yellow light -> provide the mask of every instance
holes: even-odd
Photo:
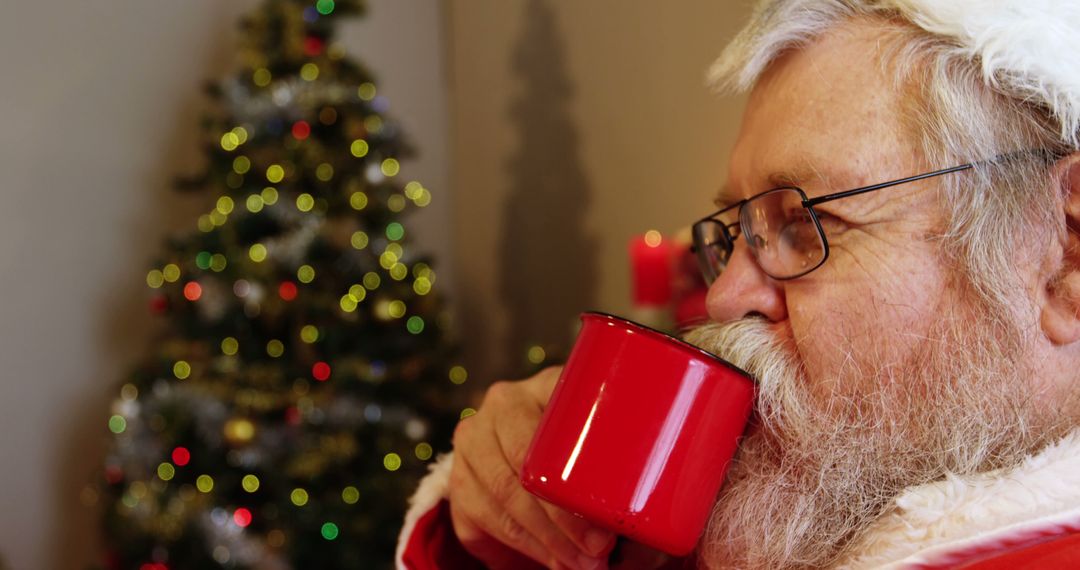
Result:
[[[154,269],[149,272],[146,279],[148,286],[152,288],[160,288],[164,283],[164,276],[161,270]]]
[[[262,200],[268,205],[273,205],[277,203],[278,197],[278,191],[273,187],[267,187],[262,190],[261,194]]]
[[[476,414],[476,410],[470,407],[465,407],[461,412],[459,418],[463,420],[463,419],[467,418]]]
[[[418,207],[425,207],[430,204],[431,200],[431,194],[426,188],[421,190],[421,195],[413,201]]]
[[[134,481],[129,487],[130,492],[135,498],[140,500],[146,497],[147,493],[147,486],[144,482],[140,481]]]
[[[369,101],[373,99],[376,94],[376,90],[375,85],[369,82],[365,82],[359,86],[358,90],[358,94],[359,98],[365,101]]]
[[[415,181],[410,181],[405,185],[404,189],[404,193],[407,198],[414,200],[418,198],[422,193],[423,187],[419,182]]]
[[[368,203],[368,199],[367,195],[363,192],[357,192],[351,193],[350,200],[350,204],[354,210],[362,210],[366,207]]]
[[[339,303],[342,310],[346,312],[354,312],[356,309],[358,304],[356,298],[351,295],[347,294],[342,296]]]
[[[347,504],[352,505],[357,503],[359,499],[359,493],[358,489],[354,486],[348,486],[343,489],[342,494],[342,500]]]
[[[136,399],[138,395],[138,390],[136,386],[130,383],[127,383],[122,387],[121,392],[121,396],[123,400],[128,401],[132,401]]]
[[[357,231],[352,234],[350,241],[351,245],[356,249],[361,250],[365,248],[369,243],[369,237],[365,232],[361,231]]]
[[[176,472],[175,468],[172,464],[165,462],[158,465],[157,472],[158,476],[161,480],[166,481],[172,480]]]
[[[546,356],[546,351],[542,347],[537,345],[529,348],[527,352],[527,358],[531,364],[540,364],[545,360]]]
[[[221,349],[224,354],[230,356],[235,355],[238,351],[238,342],[236,338],[232,337],[227,337],[221,341]]]
[[[388,312],[391,317],[396,318],[403,317],[406,311],[406,307],[405,303],[399,300],[395,300],[390,303],[388,308]]]
[[[387,470],[392,471],[396,471],[401,467],[402,463],[401,457],[395,453],[389,453],[384,456],[384,466]]]
[[[344,57],[346,53],[345,47],[342,43],[338,42],[333,42],[328,46],[327,51],[327,55],[332,59],[340,59]]]
[[[301,77],[306,81],[313,81],[318,78],[319,73],[319,69],[317,65],[309,62],[303,65],[300,72]]]
[[[245,128],[239,126],[234,128],[230,131],[237,137],[239,144],[244,144],[248,139],[248,133]]]
[[[227,259],[224,255],[219,253],[211,256],[210,267],[212,271],[219,272],[223,271],[227,265]]]
[[[199,476],[196,480],[196,486],[200,492],[205,493],[211,492],[214,486],[214,482],[212,477],[208,475],[204,474]]]
[[[268,167],[266,171],[266,177],[268,181],[274,184],[281,182],[283,180],[285,172],[283,167],[274,163]]]
[[[253,74],[253,80],[254,84],[260,87],[265,87],[269,85],[272,79],[271,72],[265,68],[258,68]]]
[[[240,144],[239,138],[234,132],[227,132],[222,135],[220,144],[224,151],[234,151]]]
[[[396,176],[400,170],[400,162],[393,158],[386,158],[381,164],[380,168],[383,174],[388,177]]]
[[[224,224],[227,220],[227,215],[224,214],[216,209],[215,208],[208,216],[212,224],[216,226],[220,226]]]
[[[314,268],[310,265],[305,264],[299,267],[297,271],[297,277],[300,282],[305,283],[311,283],[314,279],[316,275]]]
[[[379,133],[382,129],[383,125],[382,119],[376,115],[372,115],[365,118],[363,122],[365,129],[368,133],[375,134]]]
[[[431,271],[429,266],[426,263],[421,262],[414,264],[412,272],[415,277],[427,277],[427,274]]]
[[[647,246],[652,247],[657,247],[661,244],[662,240],[662,236],[659,231],[654,230],[650,230],[645,233],[644,240]]]
[[[234,172],[229,172],[226,176],[226,185],[231,189],[239,189],[243,185],[244,181],[244,177],[241,175]]]
[[[468,377],[467,370],[462,366],[458,365],[451,368],[449,372],[449,378],[452,383],[460,385],[466,381]]]
[[[396,257],[400,259],[404,255],[404,251],[402,246],[398,243],[391,243],[386,246],[386,251],[393,253]]]
[[[431,445],[425,442],[420,442],[415,448],[414,453],[417,458],[424,461],[430,459],[433,453],[433,450]]]
[[[235,158],[233,162],[233,169],[236,173],[241,174],[245,174],[250,170],[251,166],[251,162],[249,158],[242,155]]]
[[[306,490],[300,488],[296,488],[291,492],[290,497],[291,501],[294,505],[302,507],[308,503],[309,496]]]
[[[197,226],[199,230],[205,233],[212,231],[215,225],[209,216],[204,214],[199,217],[197,222]]]
[[[325,182],[330,181],[333,177],[334,173],[334,169],[332,165],[328,163],[320,163],[316,168],[316,177],[321,181]]]
[[[261,262],[265,260],[267,256],[267,250],[265,246],[261,243],[257,243],[252,245],[249,249],[249,255],[250,259],[256,262]]]
[[[366,156],[369,150],[369,146],[367,142],[362,139],[356,139],[351,143],[350,148],[351,154],[356,157],[359,158]]]
[[[363,301],[366,297],[367,292],[363,285],[355,284],[349,288],[349,295],[358,303]]]
[[[191,367],[189,363],[185,361],[181,360],[174,363],[173,372],[176,378],[182,380],[186,379],[190,376],[191,372]]]
[[[176,282],[180,278],[181,274],[179,266],[173,263],[170,263],[165,266],[162,271],[165,281],[170,282]]]
[[[216,210],[222,213],[227,215],[233,211],[235,205],[233,200],[228,196],[221,196],[217,201],[216,206]]]
[[[419,295],[426,295],[430,292],[432,287],[431,283],[428,279],[424,277],[419,277],[413,284],[413,290]]]
[[[300,336],[302,341],[309,344],[315,343],[319,337],[319,332],[318,328],[312,325],[306,325],[301,329]]]
[[[389,270],[392,279],[399,281],[403,280],[408,274],[408,270],[403,263],[395,263]]]
[[[387,251],[381,255],[379,260],[380,264],[384,269],[388,269],[394,265],[398,260],[397,256],[393,252]]]
[[[284,352],[284,345],[280,340],[274,339],[268,342],[266,349],[268,355],[274,358],[277,358],[282,356]]]
[[[250,493],[253,493],[257,491],[260,485],[258,477],[252,474],[248,474],[243,477],[241,483],[244,490]]]
[[[303,212],[309,212],[314,206],[315,201],[312,195],[308,193],[302,193],[296,198],[296,203],[297,209]]]
[[[405,208],[406,204],[406,200],[404,196],[399,194],[394,194],[388,198],[387,202],[387,206],[389,210],[396,213],[401,212]]]
[[[369,272],[364,275],[362,280],[363,286],[369,290],[373,290],[378,288],[381,282],[381,278],[377,273],[373,272]]]
[[[259,213],[264,207],[265,201],[261,195],[257,194],[251,194],[246,199],[246,206],[249,211],[253,213]]]

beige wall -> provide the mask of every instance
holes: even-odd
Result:
[[[109,403],[126,369],[145,349],[152,321],[148,316],[145,270],[163,235],[171,229],[191,227],[206,205],[201,198],[183,200],[168,189],[174,176],[199,165],[197,141],[202,81],[228,70],[234,38],[234,20],[258,0],[157,2],[102,0],[94,2],[22,2],[9,6],[0,22],[0,149],[0,370],[0,555],[12,570],[84,568],[93,555],[94,514],[79,504],[79,493],[101,463]],[[450,258],[444,62],[442,4],[372,0],[370,18],[343,29],[347,45],[378,74],[380,88],[421,152],[419,158],[403,165],[403,174],[423,179],[434,192],[433,204],[411,226],[430,249]]]
[[[451,137],[458,305],[471,365],[480,383],[521,369],[526,341],[565,347],[577,312],[591,307],[623,314],[629,309],[627,243],[631,236],[654,228],[668,233],[707,213],[714,190],[722,182],[742,100],[717,98],[704,87],[704,71],[747,14],[746,2],[733,0],[663,3],[645,0],[584,2],[573,0],[459,0],[451,3],[449,24],[453,133]]]

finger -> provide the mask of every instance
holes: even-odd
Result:
[[[484,486],[466,460],[460,463],[461,476],[458,483],[460,494],[469,497],[469,502],[451,500],[452,517],[455,509],[454,502],[458,503],[458,516],[467,520],[461,525],[464,532],[458,533],[458,538],[469,552],[485,561],[490,557],[497,561],[506,554],[486,538],[490,537],[524,554],[533,560],[551,567],[558,562],[557,557],[550,554],[545,546],[524,527]],[[479,529],[479,533],[469,534],[469,526]]]
[[[606,559],[615,545],[616,535],[611,531],[595,525],[576,515],[541,499],[537,500],[553,524],[583,552],[592,557]]]

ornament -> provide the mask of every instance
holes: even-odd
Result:
[[[250,419],[241,417],[242,418],[232,418],[225,422],[223,430],[224,439],[231,445],[236,446],[243,446],[251,443],[256,433],[256,426]]]

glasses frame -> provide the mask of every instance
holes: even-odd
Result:
[[[800,195],[802,207],[807,210],[823,245],[823,255],[820,261],[812,267],[793,276],[777,277],[765,270],[755,256],[755,262],[770,278],[781,281],[791,280],[804,276],[822,266],[829,257],[829,244],[814,207],[819,204],[863,194],[908,183],[971,169],[977,165],[995,161],[1003,157],[999,156],[991,160],[965,164],[903,178],[824,195],[814,198],[808,198],[802,189],[794,186],[788,186],[772,188],[751,196],[719,210],[695,222],[692,227],[693,243],[692,247],[706,282],[710,284],[722,274],[722,270],[714,277],[710,277],[711,271],[699,250],[716,245],[714,244],[699,244],[697,228],[706,223],[717,224],[728,244],[726,255],[728,260],[734,250],[736,240],[739,234],[746,233],[742,226],[743,208],[750,202],[773,192],[794,190]],[[737,221],[730,224],[725,223],[718,217],[736,208]],[[738,229],[738,232],[732,232],[733,227]]]

